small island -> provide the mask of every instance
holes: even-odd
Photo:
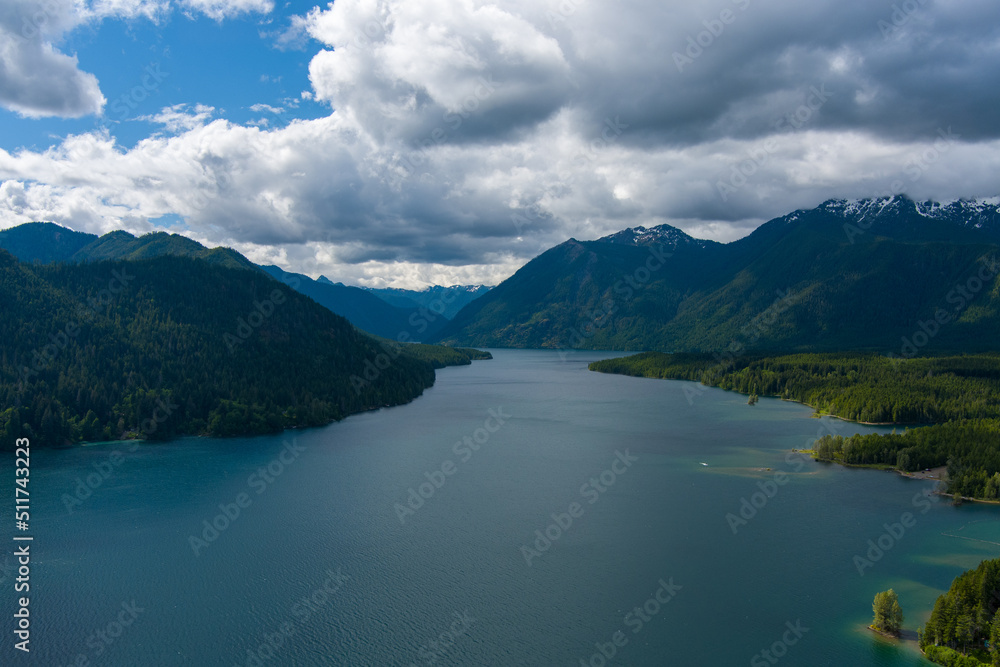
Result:
[[[902,629],[903,615],[897,594],[891,588],[876,594],[873,604],[874,619],[869,628],[878,633],[891,638],[899,638]]]

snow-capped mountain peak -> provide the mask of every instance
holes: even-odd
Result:
[[[679,246],[692,244],[703,246],[712,242],[693,238],[681,230],[666,224],[648,228],[640,226],[629,228],[598,239],[599,242],[638,246],[654,245],[675,248]]]

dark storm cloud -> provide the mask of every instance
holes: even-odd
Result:
[[[677,145],[697,144],[724,136],[751,139],[773,132],[775,123],[807,101],[813,87],[831,91],[830,98],[810,120],[811,129],[868,131],[896,140],[932,137],[940,127],[960,127],[966,140],[991,139],[1000,135],[1000,115],[991,112],[1000,100],[1000,6],[990,2],[949,4],[927,2],[765,2],[731,3],[700,3],[689,11],[679,13],[662,3],[632,4],[630,12],[647,12],[650,25],[664,29],[665,36],[634,44],[641,56],[627,55],[628,70],[615,60],[579,64],[588,78],[578,102],[589,109],[595,121],[616,113],[630,120],[634,130],[624,140],[638,146],[651,141]],[[728,24],[719,19],[727,11]]]
[[[377,282],[396,272],[407,280],[495,281],[497,276],[569,237],[592,239],[629,226],[672,223],[696,235],[731,241],[768,219],[833,198],[856,198],[903,192],[919,199],[997,195],[1000,151],[1000,6],[995,1],[889,0],[707,0],[696,2],[649,0],[506,0],[502,4],[470,0],[339,0],[296,19],[297,29],[310,35],[310,96],[330,105],[330,116],[263,131],[219,121],[122,150],[111,142],[72,140],[86,149],[0,156],[0,212],[6,220],[53,219],[82,226],[119,226],[123,221],[176,213],[204,238],[236,244],[286,268]],[[56,95],[62,105],[81,106],[67,91]]]

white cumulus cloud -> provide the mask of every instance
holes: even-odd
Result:
[[[899,191],[921,199],[997,195],[1000,162],[1000,54],[1000,7],[986,0],[925,4],[889,37],[878,26],[893,17],[891,7],[830,0],[714,3],[631,0],[611,4],[582,0],[483,2],[475,0],[339,0],[291,22],[313,39],[309,71],[312,88],[300,96],[330,105],[324,118],[262,123],[292,102],[250,107],[265,117],[255,127],[228,122],[208,106],[173,106],[150,118],[165,129],[125,149],[105,131],[73,136],[48,151],[0,151],[0,227],[41,218],[96,233],[119,227],[146,232],[161,215],[180,215],[193,236],[208,243],[232,245],[255,260],[348,282],[417,286],[431,282],[494,283],[540,252],[568,238],[591,239],[628,226],[670,223],[696,236],[732,241],[767,219],[835,197],[867,197]],[[732,11],[721,29],[714,23],[723,8]],[[87,108],[101,104],[91,90]]]

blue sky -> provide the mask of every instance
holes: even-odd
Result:
[[[915,199],[985,198],[1000,195],[1000,6],[993,0],[903,3],[892,0],[584,0],[340,0],[332,4],[262,0],[3,0],[0,11],[0,229],[40,219],[88,232],[178,230],[208,245],[229,245],[256,261],[352,284],[417,288],[430,284],[497,284],[537,254],[571,237],[590,240],[628,227],[670,224],[698,238],[733,241],[772,218],[828,200],[907,194]]]
[[[73,31],[59,45],[63,52],[76,55],[82,68],[96,76],[107,101],[103,117],[88,115],[81,118],[27,118],[8,110],[0,110],[0,146],[10,151],[25,148],[38,151],[59,144],[64,136],[92,131],[104,125],[123,147],[132,147],[138,141],[163,128],[149,119],[163,108],[181,104],[212,106],[217,116],[242,124],[267,118],[271,126],[286,124],[293,118],[314,118],[329,113],[328,106],[301,99],[301,92],[310,90],[308,68],[310,56],[304,48],[279,48],[274,34],[287,30],[291,15],[307,13],[313,3],[282,3],[267,15],[249,14],[218,21],[196,12],[170,12],[153,21],[143,17],[128,19],[109,18]],[[262,104],[283,112],[250,109]],[[299,106],[289,107],[289,99]]]

